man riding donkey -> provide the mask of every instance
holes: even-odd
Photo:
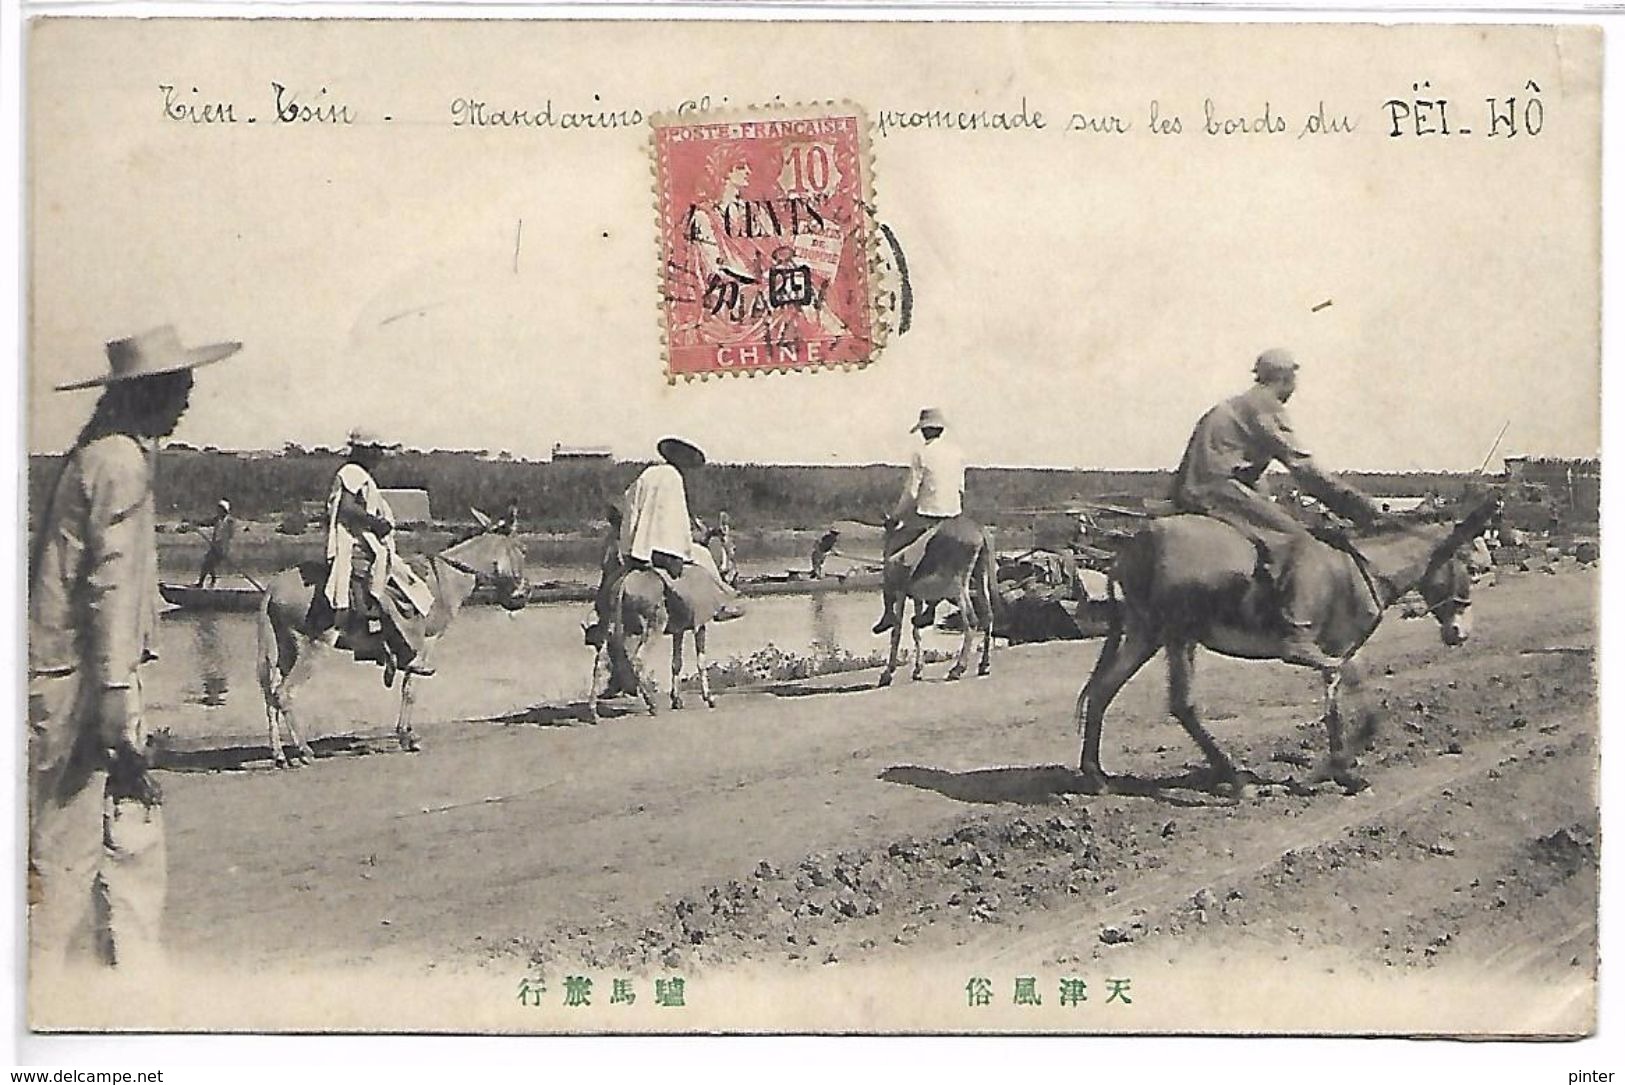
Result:
[[[584,628],[587,644],[600,648],[600,660],[613,668],[606,694],[639,692],[636,664],[610,643],[612,631],[618,629],[618,603],[625,604],[625,585],[635,573],[654,573],[664,590],[664,599],[642,600],[649,605],[663,606],[668,630],[698,629],[709,621],[730,621],[743,615],[736,590],[725,581],[710,550],[696,541],[695,521],[690,511],[685,476],[693,476],[705,463],[704,452],[684,439],[669,436],[656,443],[661,461],[642,470],[610,513],[610,526],[595,604],[595,623]]]
[[[387,443],[370,431],[358,428],[350,436],[347,460],[335,475],[327,500],[326,521],[328,570],[325,586],[313,605],[328,612],[315,627],[325,629],[327,643],[350,648],[357,659],[375,661],[385,668],[385,685],[392,684],[397,667],[415,675],[433,675],[434,669],[419,659],[426,635],[426,619],[435,601],[431,588],[397,553],[394,536],[395,516],[372,474],[388,452],[400,446]]]
[[[672,589],[690,567],[696,571],[700,588],[708,597],[714,594],[722,611],[718,619],[737,617],[744,612],[731,602],[737,595],[726,583],[710,551],[694,539],[695,521],[689,509],[685,475],[693,475],[706,463],[704,452],[694,445],[677,437],[666,437],[656,444],[662,461],[644,469],[625,492],[621,504],[619,553],[627,569],[653,568]]]
[[[884,557],[888,579],[899,576],[904,579],[919,564],[930,541],[944,524],[962,515],[965,470],[964,457],[956,445],[944,436],[948,424],[943,412],[935,407],[923,409],[910,433],[920,432],[923,443],[912,452],[907,483],[885,525]],[[900,610],[888,604],[882,618],[872,628],[877,635],[891,629],[899,619]],[[934,623],[936,603],[931,601],[915,618],[922,627]]]
[[[1255,383],[1250,389],[1213,407],[1197,422],[1175,476],[1172,498],[1180,511],[1207,515],[1237,529],[1259,549],[1261,571],[1273,588],[1286,638],[1286,659],[1307,666],[1328,666],[1333,664],[1315,641],[1306,586],[1293,574],[1306,549],[1320,544],[1307,528],[1283,507],[1271,500],[1257,488],[1268,466],[1278,461],[1301,487],[1336,513],[1365,528],[1385,519],[1376,502],[1344,481],[1320,469],[1307,450],[1301,449],[1284,409],[1296,387],[1298,365],[1289,351],[1277,348],[1264,351],[1254,364]]]
[[[1495,493],[1458,516],[1437,520],[1388,516],[1368,497],[1320,469],[1298,443],[1283,409],[1296,387],[1297,364],[1278,348],[1257,357],[1255,387],[1214,407],[1198,421],[1175,479],[1174,498],[1181,514],[1156,518],[1119,546],[1112,568],[1114,606],[1108,636],[1077,701],[1075,717],[1083,741],[1078,769],[1088,791],[1108,791],[1114,786],[1100,765],[1104,713],[1123,686],[1157,653],[1167,657],[1169,710],[1205,754],[1217,788],[1243,797],[1255,788],[1203,725],[1195,691],[1196,648],[1243,659],[1273,659],[1317,670],[1324,684],[1328,757],[1314,775],[1354,793],[1367,785],[1353,770],[1376,734],[1378,713],[1359,692],[1363,670],[1356,658],[1394,602],[1414,590],[1420,595],[1446,646],[1462,645],[1470,635],[1471,579],[1462,554],[1499,510]],[[1362,528],[1356,542],[1336,535],[1317,537],[1257,490],[1264,471],[1279,461],[1307,492]],[[1342,691],[1353,695],[1352,714],[1344,713]]]
[[[923,442],[912,453],[907,483],[884,527],[883,616],[872,628],[875,634],[891,631],[891,648],[879,684],[888,686],[897,667],[901,636],[902,610],[907,600],[913,599],[914,661],[911,677],[920,678],[923,659],[920,630],[934,623],[937,604],[945,599],[957,603],[964,618],[961,651],[947,678],[957,680],[966,670],[976,629],[984,633],[979,674],[989,674],[995,604],[992,543],[987,531],[963,515],[965,460],[958,447],[946,438],[947,420],[939,408],[924,408],[910,432],[920,432]]]

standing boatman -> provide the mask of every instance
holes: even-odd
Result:
[[[208,548],[204,556],[197,584],[198,588],[213,587],[217,581],[220,567],[228,561],[230,549],[236,530],[236,521],[233,516],[229,500],[223,498],[218,501],[214,515],[207,525],[211,528],[208,538]]]

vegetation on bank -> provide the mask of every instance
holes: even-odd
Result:
[[[709,662],[707,668],[709,681],[714,689],[747,688],[882,667],[887,660],[887,652],[880,650],[857,654],[844,648],[818,648],[805,652],[788,651],[770,643],[748,656],[735,656],[720,662]],[[956,653],[934,648],[925,648],[922,653],[925,662],[932,665],[955,658]],[[685,679],[685,688],[697,688],[697,675]],[[905,666],[911,665],[912,651],[911,646],[902,656]]]
[[[608,461],[537,462],[494,460],[469,452],[406,452],[387,460],[377,473],[383,487],[427,489],[438,525],[468,523],[470,506],[498,514],[516,499],[524,531],[546,533],[578,532],[602,521],[605,511],[646,464]],[[887,465],[823,466],[716,464],[700,474],[689,500],[696,515],[711,520],[724,509],[738,528],[816,530],[843,518],[877,522],[894,503],[905,478],[905,468]],[[172,520],[205,517],[219,498],[228,498],[238,517],[284,525],[296,531],[314,504],[323,500],[342,457],[328,450],[260,454],[181,448],[162,452],[155,482],[159,517]],[[1008,468],[973,468],[967,473],[967,511],[989,522],[1008,522],[1036,510],[1104,499],[1129,504],[1166,494],[1170,472]],[[1477,476],[1436,472],[1348,475],[1352,482],[1382,496],[1460,495]],[[61,455],[30,456],[28,480],[31,518],[59,471]]]

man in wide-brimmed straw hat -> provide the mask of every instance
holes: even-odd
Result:
[[[911,567],[917,563],[932,532],[943,523],[961,514],[965,479],[964,458],[958,447],[944,436],[948,424],[944,412],[940,408],[929,407],[921,410],[918,420],[909,432],[922,434],[922,444],[912,452],[907,483],[886,524],[885,551],[887,565],[903,564]],[[888,631],[896,621],[894,609],[888,607],[882,618],[872,629],[877,634]],[[924,624],[931,620],[935,606],[931,603],[918,619]]]
[[[698,609],[709,614],[713,602],[717,609],[717,620],[726,620],[744,613],[733,601],[736,593],[725,582],[709,550],[696,543],[684,475],[695,472],[706,463],[705,454],[694,444],[677,437],[667,437],[657,442],[657,451],[663,460],[644,469],[624,494],[620,536],[620,553],[624,562],[633,567],[651,567],[661,570],[673,581],[683,576],[686,565],[702,570],[707,581],[704,598],[696,600]]]
[[[1310,600],[1300,598],[1292,572],[1303,547],[1316,544],[1305,525],[1263,493],[1258,486],[1270,464],[1279,462],[1302,488],[1337,513],[1364,525],[1380,519],[1383,512],[1368,496],[1319,467],[1297,439],[1284,409],[1296,388],[1298,364],[1289,351],[1277,348],[1264,351],[1254,362],[1254,386],[1210,409],[1197,423],[1176,473],[1172,497],[1182,511],[1208,515],[1236,528],[1259,548],[1262,566],[1273,583],[1287,631],[1304,654],[1319,656],[1311,640]]]
[[[384,665],[386,683],[392,683],[395,668],[426,676],[435,672],[418,658],[425,642],[427,616],[434,603],[433,591],[398,555],[394,541],[395,515],[372,474],[388,453],[400,448],[366,427],[351,431],[346,462],[338,470],[330,488],[326,513],[328,574],[322,598],[331,612],[332,638],[344,634],[357,657]]]
[[[158,789],[148,774],[141,674],[143,665],[156,657],[159,605],[153,474],[159,441],[173,432],[188,405],[194,370],[237,353],[242,344],[231,342],[187,349],[172,326],[107,343],[108,372],[57,386],[59,391],[99,387],[103,391],[36,519],[29,583],[29,668],[30,932],[35,968],[53,969],[65,964],[87,931],[100,962],[129,969],[151,964],[158,953],[165,881],[163,835]]]

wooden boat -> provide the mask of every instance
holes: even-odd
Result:
[[[882,585],[880,572],[862,571],[839,576],[829,575],[816,580],[809,575],[797,573],[741,578],[737,586],[741,594],[748,597],[789,594],[817,594],[859,591],[878,591]]]
[[[262,594],[260,590],[247,586],[200,588],[194,586],[162,583],[158,587],[162,598],[172,606],[193,611],[232,612],[248,612],[256,609]]]

